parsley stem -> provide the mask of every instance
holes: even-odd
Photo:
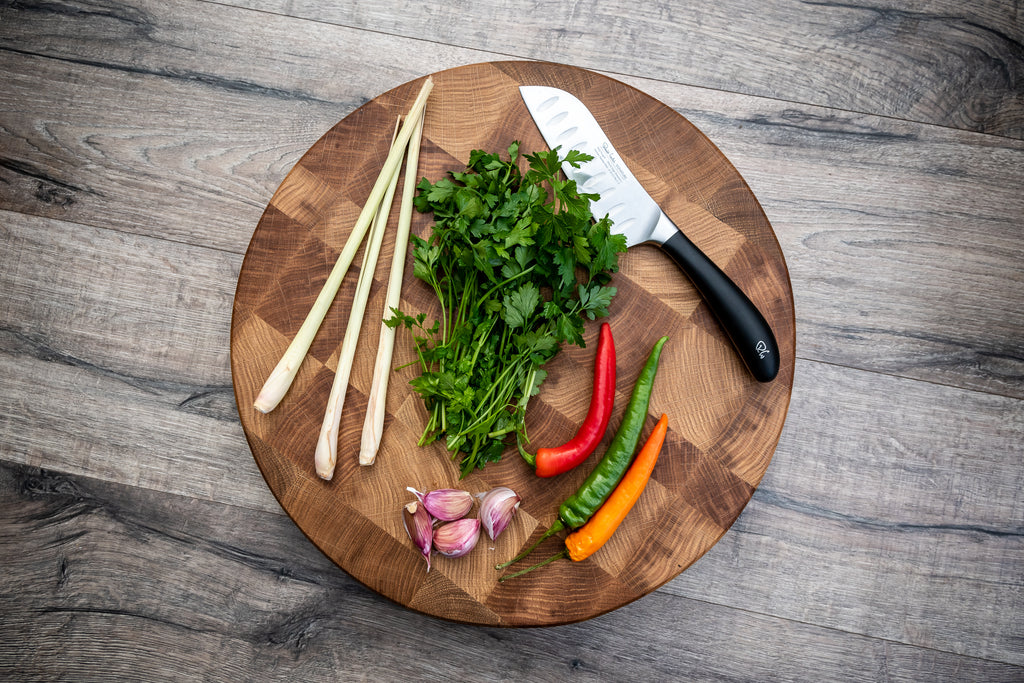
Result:
[[[481,404],[489,398],[496,388],[500,388],[499,394],[486,406],[481,417],[479,409],[472,412],[476,419],[456,435],[461,436],[468,433],[477,427],[485,423],[488,417],[495,418],[492,414],[495,409],[508,404],[509,399],[516,386],[515,382],[506,381],[506,375],[511,371],[515,370],[517,375],[525,365],[523,358],[519,358],[516,362],[507,366],[490,387],[481,400]]]
[[[442,340],[447,342],[447,316],[445,308],[445,298],[440,289],[440,284],[435,280],[431,282],[435,293],[441,306],[442,334]]]
[[[475,350],[469,366],[468,372],[471,372],[476,363],[479,354],[482,347],[495,323],[497,322],[497,318],[492,318],[486,325],[486,327],[480,336],[475,346]]]
[[[515,280],[526,275],[536,268],[536,263],[520,272],[495,285],[482,296],[478,305],[489,298],[491,294],[499,288],[505,286]]]
[[[456,316],[456,320],[461,321],[465,319],[465,312],[473,293],[470,285],[476,283],[467,278],[464,284],[461,298]]]

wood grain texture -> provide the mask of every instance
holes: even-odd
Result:
[[[413,367],[392,380],[388,397],[389,431],[373,468],[359,468],[356,456],[374,357],[373,344],[384,309],[371,305],[362,329],[339,439],[337,472],[329,484],[315,477],[311,438],[318,432],[347,314],[326,321],[284,403],[267,417],[251,408],[255,395],[300,324],[346,240],[387,152],[390,121],[408,107],[420,86],[420,80],[383,94],[339,123],[305,154],[277,191],[256,230],[240,274],[232,325],[232,369],[242,423],[261,469],[286,511],[316,544],[357,579],[404,605],[448,619],[491,625],[545,625],[579,621],[627,604],[665,583],[702,555],[736,519],[767,468],[786,416],[794,355],[793,310],[785,263],[765,216],[734,168],[699,131],[666,106],[621,83],[586,71],[541,63],[503,62],[463,67],[436,74],[424,126],[419,175],[437,180],[465,167],[472,149],[502,150],[518,139],[526,151],[546,148],[519,95],[518,84],[560,85],[587,102],[621,155],[670,216],[711,255],[764,312],[779,341],[782,368],[776,381],[761,385],[748,376],[717,325],[681,272],[656,250],[639,246],[623,258],[610,315],[622,377],[618,415],[630,392],[630,382],[658,336],[670,336],[649,411],[670,416],[672,430],[647,495],[610,544],[587,563],[561,563],[516,581],[499,584],[493,564],[511,557],[552,524],[558,504],[578,486],[589,467],[552,481],[541,481],[514,455],[463,480],[439,443],[425,450],[414,447],[424,421],[422,405],[409,383]],[[454,560],[438,558],[429,574],[399,521],[407,489],[464,488],[479,494],[496,485],[510,486],[524,498],[516,528],[493,545],[497,550]],[[545,367],[555,379],[531,404],[529,430],[536,443],[564,443],[590,400],[572,392],[572,386],[589,386],[590,353],[577,349]],[[427,288],[407,265],[402,297],[408,313],[436,314]],[[355,281],[350,277],[334,303],[339,314],[349,309]],[[397,368],[413,359],[409,336],[401,335]],[[371,299],[382,297],[388,271],[377,269]],[[430,216],[417,216],[413,232],[427,237]],[[649,144],[654,130],[663,138],[656,148]],[[383,263],[390,262],[391,243],[382,250]]]
[[[883,634],[887,639],[1024,665],[1024,652],[1017,646],[1024,636],[1024,590],[1018,569],[1024,565],[1024,523],[1017,480],[1024,448],[1024,408],[1019,400],[855,371],[827,364],[798,363],[789,418],[773,462],[747,509],[726,536],[703,559],[664,589],[686,595],[701,591],[714,602],[769,612],[857,633]],[[743,556],[772,556],[775,581],[715,582],[715,577],[727,576]],[[891,398],[879,403],[877,394]]]
[[[52,464],[56,454],[66,471],[209,499],[219,499],[266,510],[280,510],[255,470],[243,466],[250,459],[237,418],[228,363],[230,306],[237,275],[236,257],[220,251],[0,211],[0,240],[4,261],[0,273],[0,387],[9,400],[0,414],[0,454],[4,459],[37,465]]]
[[[996,68],[1019,96],[1012,49],[1020,42],[1020,4],[919,2],[890,6],[768,2],[749,15],[718,5],[600,4],[597,23],[563,5],[389,3],[326,4],[304,20],[299,2],[266,7],[286,14],[187,0],[0,2],[0,397],[0,461],[44,465],[62,502],[20,476],[0,496],[0,623],[0,669],[15,680],[109,680],[111,670],[150,680],[369,679],[552,680],[1021,680],[1022,461],[1019,400],[1024,394],[1021,252],[1024,147],[1003,128],[1010,97],[989,88]],[[578,625],[520,630],[469,627],[424,617],[359,586],[316,550],[284,515],[257,469],[237,421],[222,340],[228,337],[231,310],[205,300],[229,301],[254,224],[285,174],[321,135],[352,110],[396,86],[438,69],[511,57],[543,57],[604,71],[673,107],[709,136],[744,176],[772,222],[792,274],[798,333],[794,399],[772,465],[732,529],[694,566],[640,601]],[[126,521],[55,512],[84,499]],[[524,24],[512,35],[504,27],[518,11]],[[715,61],[679,59],[694,49]]]
[[[472,0],[438,6],[382,0],[355,5],[314,0],[233,0],[235,5],[530,59],[552,61],[712,89],[873,114],[1018,138],[1024,137],[1024,18],[1020,4],[990,0],[965,4],[954,0],[918,0],[896,4],[871,0],[854,4],[826,0],[796,3],[785,0],[760,1],[755,8],[743,0],[725,0],[711,5],[694,1],[645,3],[641,11],[627,0],[594,0],[548,5],[539,13],[533,3]],[[469,15],[486,30],[464,31],[463,19]],[[508,15],[516,16],[516,29],[511,35],[507,28]]]
[[[409,679],[534,680],[699,680],[767,678],[788,681],[814,677],[860,681],[918,679],[1018,681],[1021,667],[935,649],[870,638],[659,591],[643,601],[581,624],[542,629],[505,629],[468,626],[430,618],[383,600],[338,570],[284,517],[24,466],[0,465],[0,554],[9,570],[0,574],[0,658],[5,674],[20,681],[116,678],[219,680],[255,677],[322,680]]]
[[[0,112],[4,117],[0,192],[5,208],[242,252],[267,201],[287,171],[325,130],[380,91],[379,63],[401,64],[417,41],[394,42],[387,37],[279,17],[267,21],[258,15],[202,2],[100,2],[25,3],[0,8],[0,71]],[[403,69],[393,67],[389,89],[432,69],[480,60],[476,52],[444,49]],[[353,52],[342,79],[328,59],[341,43]],[[38,103],[39,120],[27,120],[13,115],[17,102]],[[293,43],[286,55],[264,46],[289,44],[288,36],[302,34],[305,48]]]

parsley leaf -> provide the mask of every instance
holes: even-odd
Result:
[[[504,296],[504,319],[509,328],[525,328],[533,313],[540,301],[540,293],[537,285],[532,282],[526,282],[513,292]]]

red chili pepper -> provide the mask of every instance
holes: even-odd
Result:
[[[566,472],[584,461],[595,449],[605,434],[611,416],[615,393],[616,361],[614,344],[609,323],[602,323],[600,331],[594,366],[593,392],[588,413],[574,438],[562,446],[539,449],[536,455],[536,474],[541,477],[550,477]]]

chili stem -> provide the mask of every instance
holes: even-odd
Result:
[[[519,561],[527,556],[544,541],[559,531],[565,528],[561,519],[556,519],[550,528],[532,545],[509,561],[495,566],[495,570],[501,570]]]
[[[567,548],[562,550],[562,551],[536,564],[524,569],[511,574],[505,575],[498,579],[499,582],[503,582],[507,580],[521,576],[536,569],[547,565],[559,559],[565,558],[569,557]]]

